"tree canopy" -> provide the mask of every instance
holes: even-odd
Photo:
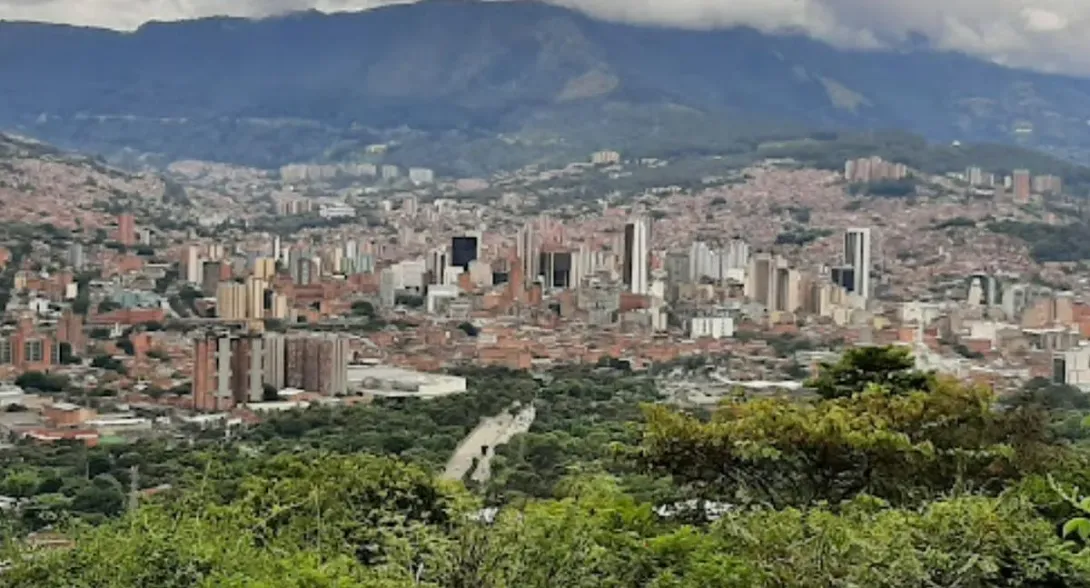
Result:
[[[893,346],[887,347],[865,346],[848,349],[835,364],[822,364],[818,376],[809,382],[809,386],[813,388],[824,398],[848,397],[863,392],[869,385],[877,385],[887,388],[891,393],[898,394],[927,389],[929,383],[929,376],[916,370],[914,359],[907,348]]]
[[[1090,456],[1079,437],[1057,435],[1056,419],[1086,414],[1078,397],[1035,381],[1019,396],[1000,402],[991,390],[912,370],[912,358],[895,349],[850,352],[819,374],[835,393],[777,398],[730,397],[713,410],[665,404],[653,376],[602,367],[564,368],[538,375],[499,369],[469,369],[470,392],[434,401],[385,401],[349,408],[320,407],[278,415],[227,443],[219,431],[186,443],[155,441],[128,446],[16,445],[0,455],[0,492],[19,505],[7,513],[0,585],[22,587],[305,587],[334,586],[464,588],[644,587],[648,588],[877,586],[1090,587],[1086,488],[1090,488]],[[537,409],[531,430],[496,448],[491,479],[482,484],[442,480],[435,476],[458,444],[483,419],[530,403]],[[51,528],[74,541],[66,550],[42,550],[23,540],[26,531]],[[129,510],[133,466],[151,492]]]

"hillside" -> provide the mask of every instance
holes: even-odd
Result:
[[[130,209],[142,203],[152,203],[161,199],[166,189],[166,183],[161,177],[151,174],[133,175],[111,168],[92,158],[68,154],[48,145],[0,134],[0,222],[43,227],[42,231],[67,230],[84,230],[107,226],[114,220],[117,207],[123,205]]]
[[[1004,141],[1075,153],[1090,145],[1090,81],[1008,69],[958,54],[931,52],[858,52],[838,49],[803,37],[765,35],[750,29],[690,31],[602,22],[565,9],[529,2],[458,2],[442,0],[352,14],[305,13],[256,21],[223,18],[147,25],[133,33],[26,23],[0,23],[0,55],[20,55],[0,62],[0,125],[62,145],[117,156],[127,147],[157,155],[153,162],[196,157],[272,167],[293,160],[352,157],[366,143],[395,139],[408,148],[404,156],[442,167],[455,151],[476,158],[535,160],[550,152],[610,146],[631,149],[723,148],[739,137],[775,135],[801,128],[903,128],[937,140]],[[497,133],[509,147],[497,156]]]

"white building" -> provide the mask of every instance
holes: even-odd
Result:
[[[27,396],[24,390],[17,386],[10,384],[0,384],[0,407],[5,407],[13,405],[21,405],[25,406]]]
[[[869,299],[872,293],[871,291],[870,274],[872,262],[871,232],[870,228],[849,228],[844,234],[844,264],[852,268],[853,278],[850,291],[864,299]]]
[[[430,184],[434,183],[434,171],[428,168],[410,168],[408,172],[409,178],[412,183],[418,185]]]
[[[728,243],[726,247],[718,249],[713,249],[703,242],[694,242],[690,248],[689,259],[689,279],[697,283],[703,278],[719,281],[730,279],[743,280],[749,263],[749,245],[744,241],[735,239]]]
[[[466,378],[447,375],[419,372],[395,367],[380,365],[357,366],[359,365],[348,366],[348,381],[350,390],[368,395],[388,397],[409,397],[432,398],[467,392]]]
[[[716,339],[720,339],[733,337],[735,330],[734,320],[730,317],[697,317],[690,320],[689,336],[693,339],[709,338]]]
[[[426,309],[428,313],[434,314],[446,302],[457,299],[460,295],[460,289],[455,285],[434,285],[428,288],[426,299]]]
[[[339,218],[350,218],[356,216],[356,210],[352,207],[346,204],[322,204],[319,210],[319,216],[326,219]]]
[[[195,245],[189,245],[186,249],[186,281],[191,284],[200,284],[202,280],[203,266],[200,256],[200,248]]]
[[[400,174],[399,168],[395,165],[386,164],[381,166],[380,171],[381,178],[385,180],[389,180],[398,178]]]
[[[1076,387],[1085,392],[1090,392],[1090,346],[1087,346],[1056,353],[1053,359],[1053,382]]]
[[[649,293],[650,248],[651,232],[651,218],[642,217],[626,224],[624,234],[624,246],[622,274],[624,283],[629,287],[629,291],[636,294],[645,295]]]
[[[591,155],[591,162],[595,165],[613,165],[619,163],[621,158],[620,153],[613,151],[605,150],[596,152]]]

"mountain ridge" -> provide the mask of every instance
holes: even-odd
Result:
[[[767,35],[750,28],[698,30],[632,25],[596,20],[579,12],[535,2],[433,2],[388,6],[363,12],[326,14],[312,11],[256,20],[228,17],[146,24],[132,32],[54,25],[0,22],[0,55],[23,54],[26,59],[0,59],[0,126],[67,147],[114,155],[127,149],[158,154],[161,159],[200,158],[273,166],[296,160],[321,160],[329,151],[352,152],[359,143],[390,140],[392,130],[407,129],[435,135],[458,134],[462,144],[498,134],[532,136],[544,132],[575,147],[610,146],[641,151],[641,141],[621,140],[632,126],[675,128],[674,116],[685,110],[685,126],[694,116],[727,140],[785,128],[905,129],[938,141],[1001,141],[1078,154],[1090,147],[1090,80],[1008,68],[955,53],[898,49],[867,52],[839,49],[801,35]],[[599,120],[621,109],[630,114],[592,136],[566,120]]]

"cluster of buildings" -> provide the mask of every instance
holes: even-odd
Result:
[[[1031,171],[1026,169],[1016,169],[1009,175],[1002,176],[987,172],[979,167],[968,167],[962,177],[971,187],[997,190],[1010,191],[1017,202],[1024,203],[1029,201],[1033,195],[1057,195],[1063,193],[1063,180],[1058,176],[1048,174],[1038,175],[1033,175]]]
[[[326,182],[336,180],[344,181],[367,178],[393,181],[402,177],[402,170],[397,165],[362,162],[360,163],[330,164],[292,164],[281,167],[279,171],[279,178],[286,183]],[[407,171],[407,178],[411,184],[420,186],[435,183],[435,175],[433,169],[420,167],[410,167]]]
[[[347,367],[351,358],[347,338],[338,335],[261,333],[244,331],[208,333],[196,339],[194,346],[192,389],[193,409],[204,412],[225,412],[241,404],[256,403],[275,398],[282,390],[291,389],[316,393],[326,397],[343,396],[348,393]]]
[[[905,179],[909,172],[908,167],[904,164],[885,161],[881,157],[873,156],[866,158],[860,158],[846,161],[844,168],[844,179],[851,183],[865,183]]]
[[[464,364],[530,369],[619,357],[638,369],[692,356],[733,357],[731,380],[782,379],[787,368],[812,364],[810,356],[781,357],[766,339],[799,338],[829,346],[891,342],[912,346],[923,365],[958,373],[1019,380],[1042,374],[1079,385],[1090,364],[1081,343],[1090,337],[1090,293],[1031,285],[1033,275],[1060,281],[1064,273],[1035,265],[1022,245],[962,223],[963,234],[933,229],[944,218],[1017,218],[1019,208],[1003,200],[966,197],[957,178],[932,178],[928,186],[950,184],[951,195],[926,195],[911,208],[899,199],[851,200],[843,184],[904,179],[913,171],[875,157],[848,162],[843,173],[760,165],[741,171],[728,182],[693,188],[660,185],[635,193],[584,194],[584,180],[621,181],[640,171],[669,167],[669,162],[626,162],[614,151],[601,151],[559,170],[527,170],[440,183],[429,170],[370,164],[343,166],[286,166],[275,179],[229,170],[239,198],[262,193],[252,212],[231,201],[221,205],[249,219],[268,215],[267,197],[274,197],[276,216],[310,215],[346,220],[273,233],[247,230],[234,223],[214,232],[162,226],[149,236],[137,227],[170,215],[136,211],[108,219],[120,244],[147,244],[150,255],[75,239],[59,251],[37,242],[15,272],[8,317],[28,315],[0,333],[0,371],[9,379],[33,371],[65,373],[81,384],[182,413],[232,414],[285,403],[346,402],[373,396],[438,396],[466,391],[465,380],[437,373]],[[1060,179],[1017,172],[1008,179],[1013,193],[1060,191]],[[977,187],[1009,182],[970,168],[965,177]],[[108,358],[126,369],[114,371],[90,365],[89,358]],[[94,267],[101,275],[77,284],[74,270]],[[785,230],[809,230],[809,240],[781,240]],[[283,182],[308,183],[307,189],[285,193]],[[200,209],[200,220],[220,214],[221,208]],[[367,210],[368,223],[356,219],[356,210]],[[62,355],[84,358],[69,366]]]

